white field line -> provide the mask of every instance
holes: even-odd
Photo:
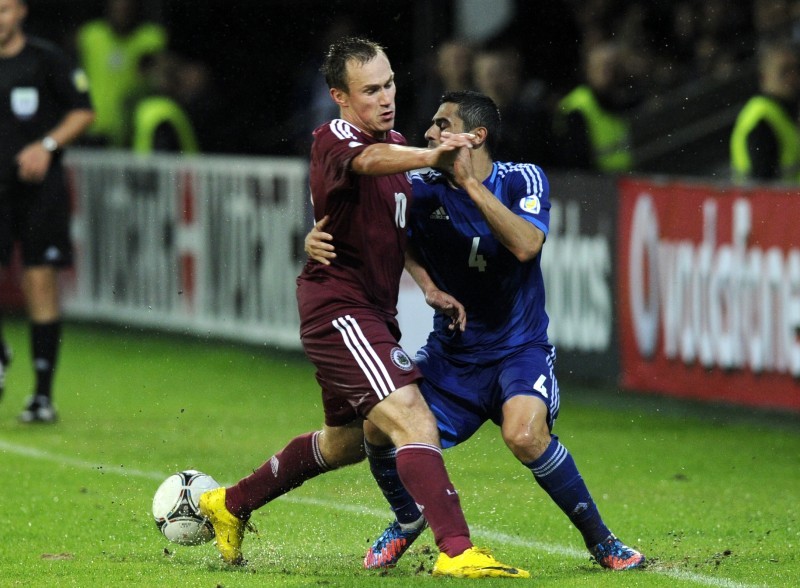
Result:
[[[103,474],[111,474],[148,479],[161,482],[170,474],[143,470],[121,466],[112,466],[52,453],[28,446],[7,442],[0,438],[0,453],[5,452],[12,454],[74,467],[78,469],[91,470]],[[483,527],[470,524],[472,536],[479,536],[487,539],[492,543],[500,543],[529,548],[536,551],[578,559],[588,559],[586,551],[565,546],[537,541],[494,531]],[[761,588],[755,585],[739,583],[728,579],[711,577],[685,571],[655,569],[651,567],[646,571],[689,583],[716,588]],[[343,504],[333,501],[287,495],[279,499],[292,503],[318,506],[324,508],[361,515],[373,516],[385,519],[387,515],[387,509],[376,509],[357,505]]]

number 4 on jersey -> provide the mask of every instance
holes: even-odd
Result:
[[[474,237],[472,243],[469,259],[469,267],[473,267],[477,268],[479,272],[484,272],[487,265],[487,263],[483,255],[478,254],[478,249],[480,237]]]

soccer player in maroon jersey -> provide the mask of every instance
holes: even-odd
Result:
[[[316,377],[321,387],[325,419],[323,429],[296,437],[257,470],[229,488],[223,487],[201,495],[200,510],[214,525],[217,547],[226,563],[242,564],[242,536],[251,512],[315,476],[364,459],[363,422],[366,418],[389,437],[397,449],[397,469],[401,480],[426,517],[440,552],[432,574],[459,577],[529,577],[528,572],[498,562],[487,551],[473,547],[457,494],[445,469],[435,420],[416,386],[421,374],[400,345],[396,309],[400,278],[404,266],[407,218],[412,187],[404,172],[423,167],[450,167],[462,147],[470,147],[474,138],[468,134],[448,134],[436,148],[408,148],[402,135],[394,131],[396,89],[391,65],[381,46],[361,38],[347,38],[331,46],[322,68],[333,100],[339,106],[341,117],[316,128],[311,152],[310,183],[315,219],[327,218],[339,257],[328,266],[309,259],[297,281],[301,337],[305,352],[317,368]],[[457,316],[464,310],[456,300],[447,297],[442,309]]]

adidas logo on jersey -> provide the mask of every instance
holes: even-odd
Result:
[[[429,218],[433,220],[449,220],[449,216],[446,212],[443,206],[441,206],[431,214]]]

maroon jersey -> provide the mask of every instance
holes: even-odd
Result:
[[[298,279],[298,299],[302,333],[310,327],[345,309],[365,309],[385,315],[390,322],[394,322],[400,278],[403,270],[406,244],[406,220],[411,198],[411,185],[406,175],[370,176],[354,174],[350,169],[350,162],[368,146],[379,141],[342,119],[336,119],[315,129],[310,162],[310,184],[315,220],[327,215],[331,218],[324,229],[333,235],[337,257],[329,267],[309,259]],[[405,145],[405,137],[391,130],[384,142]]]

